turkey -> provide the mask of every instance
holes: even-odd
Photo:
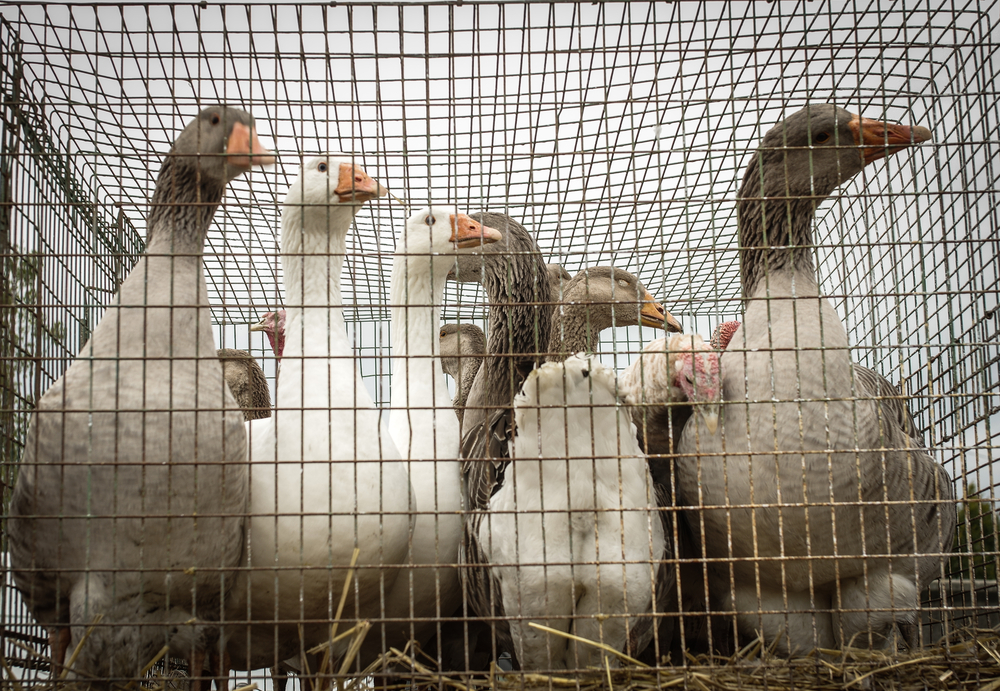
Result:
[[[743,321],[722,356],[723,401],[720,434],[712,434],[702,419],[685,426],[677,452],[678,503],[695,511],[692,525],[705,528],[697,537],[707,558],[727,561],[706,566],[714,610],[734,612],[738,634],[748,638],[759,632],[785,654],[820,647],[887,644],[897,630],[912,645],[918,636],[920,590],[940,573],[943,552],[950,547],[956,520],[952,481],[902,421],[898,407],[879,397],[851,363],[846,331],[833,307],[820,294],[813,257],[812,227],[817,206],[867,164],[932,137],[926,128],[884,124],[827,104],[807,106],[768,132],[746,169],[739,196],[738,211],[741,279],[746,306]]]
[[[526,670],[581,669],[590,666],[617,666],[620,658],[592,645],[584,645],[532,628],[531,621],[635,655],[646,646],[652,635],[650,612],[659,587],[669,591],[671,583],[658,572],[664,559],[665,537],[646,460],[638,446],[634,424],[619,406],[615,373],[582,352],[561,362],[550,362],[530,373],[514,403],[515,431],[503,483],[490,502],[490,515],[481,523],[477,541],[485,563],[490,563],[493,590],[508,618],[515,659]]]
[[[285,342],[285,327],[287,315],[286,310],[282,309],[275,312],[266,312],[260,321],[250,327],[250,332],[263,332],[267,337],[273,352],[280,361],[283,353]]]

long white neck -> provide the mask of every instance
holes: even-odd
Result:
[[[291,203],[285,209],[282,220],[282,262],[285,292],[286,316],[286,336],[284,357],[319,356],[340,353],[349,347],[344,325],[340,279],[346,251],[346,238],[357,207],[353,205],[337,206],[298,207]]]
[[[391,302],[393,368],[390,393],[391,403],[390,433],[404,459],[456,457],[459,430],[441,365],[438,334],[440,313],[448,271],[454,263],[454,258],[399,254],[395,257],[390,288]]]

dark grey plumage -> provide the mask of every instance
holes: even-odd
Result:
[[[485,335],[480,328],[472,324],[463,323],[461,324],[446,324],[441,327],[439,334],[442,370],[455,380],[456,393],[452,403],[460,423],[463,421],[465,403],[482,362],[482,358],[485,353]]]
[[[552,294],[555,299],[560,299],[563,295],[567,283],[571,280],[572,276],[561,264],[549,263],[547,267]]]
[[[489,499],[502,476],[507,460],[507,443],[512,432],[513,400],[528,373],[540,359],[548,345],[550,334],[552,291],[547,268],[535,241],[521,224],[504,214],[486,212],[473,215],[474,219],[500,231],[504,239],[487,246],[491,251],[459,258],[456,272],[459,278],[476,272],[490,302],[486,357],[476,376],[467,401],[463,422],[462,456],[464,460],[463,472],[468,505],[472,509],[464,533],[462,557],[467,598],[473,611],[481,618],[498,617],[495,624],[496,650],[480,638],[479,647],[487,645],[486,658],[469,664],[480,665],[492,658],[494,652],[514,652],[509,628],[503,620],[502,604],[491,578],[485,556],[478,542],[479,528],[489,504]]]
[[[10,557],[16,585],[36,618],[59,640],[72,623],[71,648],[81,643],[88,624],[102,618],[82,645],[75,666],[81,675],[94,677],[96,686],[107,687],[109,678],[133,678],[165,643],[173,656],[188,658],[194,674],[224,645],[225,634],[218,625],[231,590],[242,555],[248,484],[244,421],[224,382],[212,331],[202,255],[206,232],[228,182],[253,166],[274,161],[258,142],[250,114],[233,108],[206,108],[182,131],[163,164],[150,205],[146,251],[125,281],[73,365],[40,399],[28,433],[9,520]],[[61,664],[64,645],[54,655]]]
[[[224,378],[229,388],[243,412],[245,421],[271,417],[271,402],[268,383],[264,372],[253,356],[249,352],[236,349],[219,349],[217,353],[222,365]]]

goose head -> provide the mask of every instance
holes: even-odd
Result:
[[[640,325],[666,329],[672,332],[683,332],[682,326],[648,291],[634,274],[608,266],[599,266],[585,269],[572,278],[564,287],[562,304],[556,305],[556,311],[566,315],[577,314],[579,318],[594,325],[597,331],[611,326]]]
[[[477,326],[467,323],[450,323],[442,325],[439,331],[441,362],[443,371],[457,380],[461,379],[460,357],[481,359],[486,349],[484,332]]]
[[[468,216],[444,207],[427,207],[412,214],[407,220],[404,232],[398,240],[397,254],[422,260],[431,259],[431,275],[440,277],[442,284],[448,273],[455,265],[457,252],[464,250],[475,250],[496,242],[503,237],[499,231],[474,220]]]
[[[761,197],[827,197],[839,186],[860,172],[865,165],[911,146],[931,139],[931,132],[925,127],[893,124],[862,117],[843,108],[828,104],[809,105],[788,117],[765,134],[755,160],[748,166],[745,182],[756,176],[761,182]]]
[[[202,110],[194,120],[186,126],[176,140],[168,156],[177,166],[196,167],[202,180],[211,180],[224,185],[254,167],[272,165],[275,161],[274,155],[261,144],[256,133],[253,116],[240,109],[222,106],[213,106]]]
[[[329,153],[306,158],[299,176],[290,188],[285,201],[286,205],[305,205],[309,207],[346,206],[356,211],[363,203],[385,195],[389,191],[368,175],[362,167],[356,164],[351,157],[341,154]]]
[[[869,163],[931,138],[931,132],[924,127],[890,124],[858,116],[845,109],[829,104],[815,104],[791,115],[764,135],[760,147],[747,165],[739,193],[738,212],[741,272],[744,296],[752,296],[767,273],[789,270],[813,272],[812,227],[817,207],[838,187],[856,175]]]

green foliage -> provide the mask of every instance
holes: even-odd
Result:
[[[952,575],[968,578],[989,579],[994,581],[997,577],[997,566],[1000,556],[998,552],[1000,523],[990,501],[977,498],[977,490],[974,484],[966,486],[966,498],[959,504],[958,515],[958,523],[953,550],[955,554],[950,561],[950,571]]]

